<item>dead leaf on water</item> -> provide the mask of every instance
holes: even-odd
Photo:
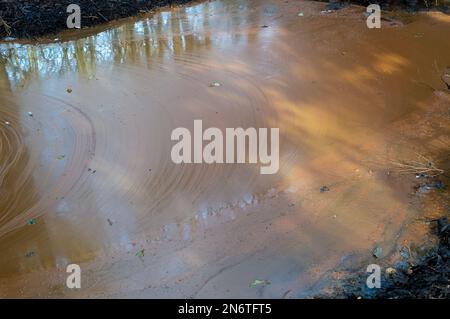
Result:
[[[211,87],[220,87],[221,85],[221,83],[217,82],[213,82],[208,86]]]

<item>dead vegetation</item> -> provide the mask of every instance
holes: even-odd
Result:
[[[416,152],[417,158],[416,160],[396,161],[390,161],[394,167],[394,171],[401,174],[414,174],[418,176],[436,177],[445,173],[444,169],[441,169],[435,164],[433,160],[421,154],[417,153]]]
[[[61,0],[57,1],[49,0],[0,0],[0,39],[5,37],[24,38],[34,38],[57,33],[68,28],[66,22],[68,15],[67,8],[70,4],[74,3],[73,0]],[[148,12],[158,7],[176,4],[183,4],[190,0],[79,0],[75,3],[80,6],[81,12],[81,28],[108,22],[118,19]]]
[[[381,289],[373,296],[374,298],[391,299],[448,299],[450,296],[450,227],[447,217],[443,217],[435,221],[434,231],[439,240],[437,247],[433,249],[415,265],[405,270],[400,271],[385,279],[385,287]]]
[[[3,32],[8,36],[12,35],[11,34],[11,27],[4,21],[2,17],[0,17],[0,27],[4,28],[3,29]]]

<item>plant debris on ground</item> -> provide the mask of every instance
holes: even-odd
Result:
[[[439,243],[437,247],[427,255],[416,265],[405,271],[399,271],[394,274],[388,279],[383,288],[376,293],[376,298],[390,298],[394,299],[415,298],[433,298],[446,299],[450,297],[450,224],[445,216],[436,221],[437,226],[436,228],[439,239]]]
[[[434,221],[435,227],[435,232],[438,237],[439,241],[438,245],[431,250],[413,265],[407,266],[401,263],[393,267],[387,268],[383,278],[381,288],[377,289],[369,289],[365,287],[366,276],[355,275],[345,280],[343,284],[332,293],[332,298],[343,298],[352,299],[356,298],[383,299],[446,299],[450,297],[450,227],[447,217],[443,217]],[[316,296],[316,298],[328,298],[331,296],[325,295],[323,296]]]

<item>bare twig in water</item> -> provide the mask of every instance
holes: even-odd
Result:
[[[427,175],[433,177],[443,174],[445,171],[437,167],[434,162],[430,159],[420,154],[416,153],[418,158],[417,160],[405,161],[399,162],[395,161],[391,161],[392,164],[396,166],[396,171],[402,174],[420,174]]]

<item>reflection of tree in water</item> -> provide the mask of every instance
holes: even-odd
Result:
[[[220,47],[224,41],[250,41],[245,35],[221,34],[215,38],[209,35],[216,35],[215,31],[226,30],[231,23],[236,23],[236,16],[211,17],[209,8],[212,4],[207,4],[170,12],[162,12],[150,18],[133,23],[129,23],[82,39],[64,42],[38,45],[29,45],[8,43],[0,45],[0,52],[2,59],[0,67],[0,95],[3,106],[0,105],[0,121],[7,119],[2,116],[2,111],[11,109],[18,114],[7,117],[9,121],[13,117],[19,119],[19,111],[25,105],[17,105],[17,99],[14,93],[14,87],[25,85],[35,79],[43,79],[73,72],[87,76],[94,75],[98,66],[127,64],[148,67],[184,53],[188,59],[192,52],[201,48]],[[0,193],[0,217],[0,233],[12,222],[21,226],[14,231],[0,237],[0,251],[5,257],[0,262],[0,276],[39,265],[45,267],[59,263],[61,258],[84,258],[86,253],[95,250],[90,242],[86,242],[87,236],[64,218],[64,216],[40,219],[37,225],[31,226],[26,225],[27,218],[22,213],[34,205],[42,195],[42,182],[36,183],[31,172],[22,190],[6,190]],[[106,225],[106,220],[97,207],[93,196],[93,202],[83,203],[90,215],[90,224]],[[33,147],[23,142],[24,150],[21,162],[14,166],[14,177],[19,176],[28,162]],[[16,200],[18,205],[10,211],[7,206]],[[240,23],[245,24],[248,18],[242,13]],[[76,247],[66,247],[69,242],[76,242]],[[34,256],[26,257],[28,252],[33,252]],[[11,212],[6,216],[1,214],[6,211]],[[56,232],[60,227],[64,232]],[[95,229],[100,234],[103,229]],[[226,5],[218,3],[216,7]],[[15,223],[18,216],[20,223]]]
[[[28,136],[33,135],[38,139],[41,134],[36,129],[31,118],[26,115],[27,105],[19,102],[10,85],[4,63],[0,63],[0,255],[0,288],[2,278],[16,273],[48,267],[58,264],[66,265],[69,260],[81,260],[89,257],[95,247],[86,237],[81,226],[72,224],[69,216],[59,212],[54,207],[63,205],[67,201],[63,198],[54,199],[55,193],[46,193],[53,185],[41,176],[50,176],[51,164],[43,167],[37,154],[43,151],[28,141]],[[103,216],[88,213],[88,218],[90,223],[102,224]],[[98,212],[95,201],[85,203],[94,212]],[[104,228],[96,227],[95,232],[100,234]],[[56,214],[46,214],[56,210]],[[6,125],[7,120],[10,124]]]
[[[51,75],[62,74],[68,71],[75,71],[89,76],[95,74],[97,64],[104,64],[141,63],[148,66],[153,63],[155,58],[170,58],[184,52],[188,52],[198,47],[209,47],[213,42],[206,30],[224,30],[232,23],[239,26],[246,23],[249,17],[244,14],[223,17],[211,16],[210,12],[228,5],[221,3],[206,3],[197,6],[184,8],[177,11],[167,12],[161,12],[151,17],[134,23],[130,23],[84,38],[61,43],[34,45],[7,43],[0,45],[0,54],[5,60],[6,72],[12,86],[23,85],[33,77],[44,78]],[[218,45],[223,39],[216,39]]]
[[[30,170],[31,162],[30,151],[25,142],[23,137],[29,129],[23,126],[20,120],[21,115],[20,108],[15,102],[5,69],[5,64],[1,63],[0,68],[0,145],[0,252],[2,256],[0,260],[0,276],[28,266],[32,257],[36,257],[31,260],[40,263],[43,256],[33,256],[42,246],[42,238],[36,238],[31,242],[27,242],[27,231],[19,231],[14,239],[10,236],[4,236],[4,227],[17,222],[21,227],[25,224],[23,215],[39,201],[40,195],[33,176]],[[38,226],[44,230],[46,225],[42,223]],[[11,121],[9,126],[4,125],[4,121]]]

